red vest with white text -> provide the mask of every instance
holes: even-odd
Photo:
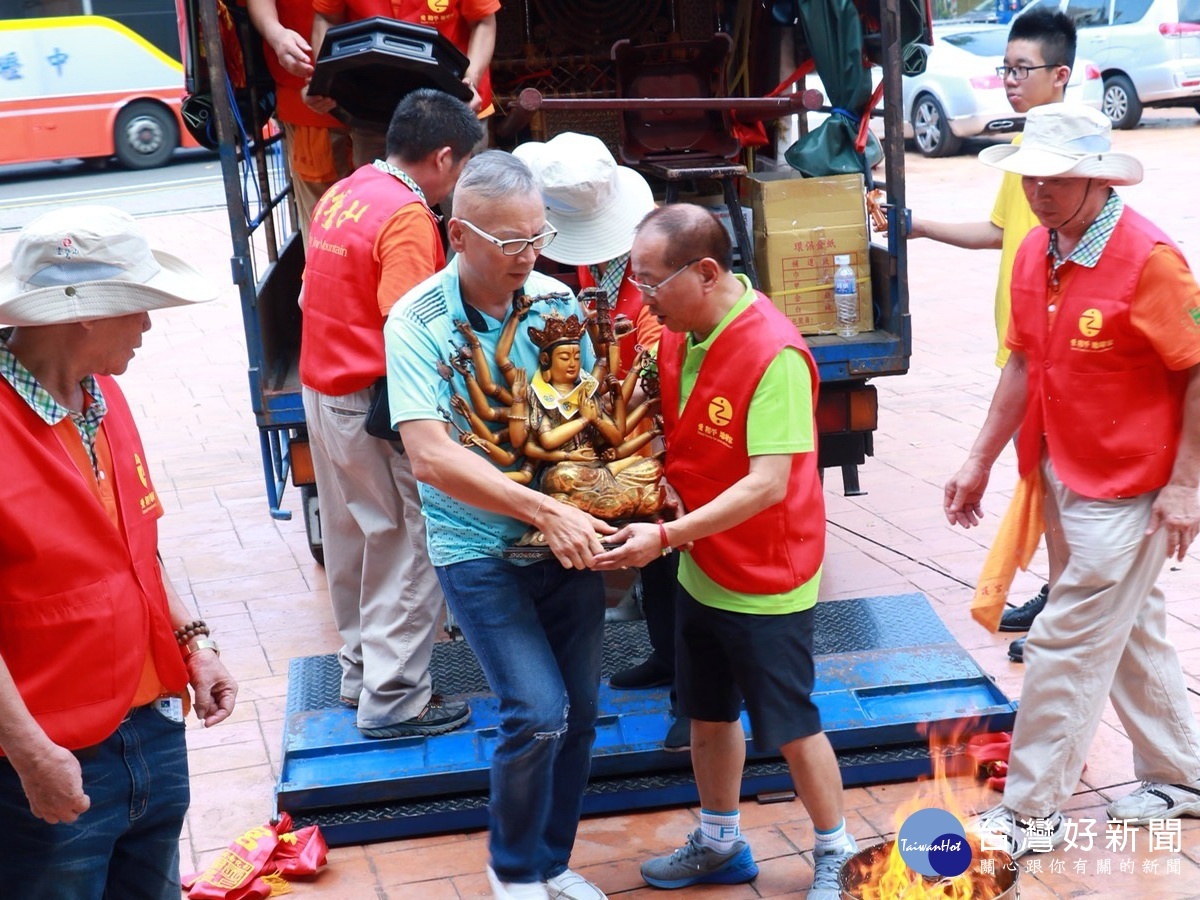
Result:
[[[366,389],[385,373],[383,329],[385,320],[376,298],[381,266],[374,258],[375,239],[386,221],[402,207],[423,201],[397,177],[366,164],[325,193],[314,212],[305,266],[302,300],[302,325],[299,373],[303,385],[331,397]],[[439,248],[435,268],[440,270],[445,261]],[[436,228],[434,215],[426,209]]]
[[[1172,244],[1169,238],[1142,216],[1126,206],[1095,268],[1076,266],[1062,295],[1052,329],[1047,328],[1048,229],[1035,227],[1017,252],[1012,282],[1012,325],[1027,356],[1027,405],[1018,440],[1019,471],[1023,476],[1039,461],[1043,436],[1056,473],[1063,483],[1083,496],[1100,499],[1128,498],[1159,488],[1169,480],[1181,435],[1186,372],[1169,370],[1149,340],[1131,323],[1131,306],[1144,265],[1157,243]]]
[[[158,675],[168,691],[183,691],[189,679],[170,622],[166,594],[157,563],[157,509],[139,435],[122,392],[110,377],[96,377],[108,408],[102,426],[111,449],[114,486],[121,528],[114,525],[57,436],[4,379],[0,379],[0,442],[4,447],[4,476],[0,481],[0,652],[28,709],[53,742],[72,750],[96,744],[111,735],[129,710],[150,647]]]
[[[787,347],[802,353],[812,378],[812,406],[817,408],[818,374],[812,356],[794,325],[761,293],[756,292],[756,300],[719,333],[702,361],[697,379],[683,411],[679,412],[680,378],[686,346],[685,335],[663,330],[658,353],[666,444],[666,478],[690,511],[711,501],[750,472],[746,428],[750,403],[768,366]],[[755,594],[777,594],[797,588],[815,575],[823,562],[825,539],[824,504],[815,451],[793,454],[785,499],[730,529],[696,541],[691,556],[709,578],[729,590]]]

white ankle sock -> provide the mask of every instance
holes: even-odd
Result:
[[[732,812],[723,813],[701,809],[701,844],[722,853],[726,853],[732,850],[734,843],[741,837],[740,826],[740,812],[736,810]]]
[[[833,831],[824,832],[814,827],[815,835],[815,842],[814,853],[817,854],[840,850],[848,845],[844,818]]]

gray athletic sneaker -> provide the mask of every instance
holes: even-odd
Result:
[[[738,884],[752,881],[757,875],[759,870],[746,841],[738,839],[728,853],[722,854],[700,843],[701,833],[698,829],[689,836],[685,845],[668,856],[654,858],[642,864],[640,872],[647,883],[657,888],[674,889],[701,883],[724,884]]]
[[[846,844],[839,848],[830,851],[820,852],[814,851],[814,873],[812,885],[806,900],[840,900],[842,895],[839,880],[840,872],[846,861],[859,851],[857,845],[852,836],[846,835]]]

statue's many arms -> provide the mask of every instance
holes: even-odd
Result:
[[[645,450],[662,429],[654,414],[659,402],[655,395],[630,408],[643,368],[653,368],[643,351],[623,380],[608,371],[618,355],[611,351],[612,327],[604,320],[605,304],[601,299],[599,323],[575,315],[547,317],[541,329],[530,326],[527,333],[539,350],[539,366],[531,378],[509,358],[516,334],[536,299],[519,294],[498,340],[493,360],[505,383],[492,380],[492,365],[468,322],[454,322],[464,341],[439,373],[451,386],[451,407],[470,423],[470,431],[459,430],[462,444],[481,448],[494,463],[509,470],[506,475],[524,484],[537,483],[542,491],[607,521],[650,516],[663,507],[662,461]],[[581,343],[585,335],[594,342],[597,364],[591,372],[581,370]],[[465,397],[455,389],[460,380],[466,387]],[[656,382],[642,378],[642,390]]]

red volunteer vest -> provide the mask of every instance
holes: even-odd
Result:
[[[303,284],[300,378],[305,386],[331,397],[366,389],[385,373],[383,329],[385,319],[376,300],[380,264],[373,258],[376,237],[387,220],[403,207],[422,200],[396,177],[367,164],[330,188],[316,207],[312,220]],[[446,262],[439,247],[436,269]],[[431,222],[437,222],[426,207]]]
[[[1181,435],[1186,372],[1170,371],[1147,338],[1132,326],[1130,310],[1143,268],[1156,243],[1172,245],[1169,238],[1142,216],[1126,206],[1095,268],[1074,267],[1050,331],[1047,318],[1048,229],[1036,227],[1022,244],[1016,257],[1012,282],[1012,325],[1027,355],[1027,405],[1018,440],[1019,473],[1026,475],[1039,461],[1043,436],[1058,477],[1069,487],[1088,498],[1107,499],[1132,497],[1161,487],[1169,480]]]
[[[300,92],[307,80],[290,73],[282,66],[270,44],[263,40],[264,55],[268,69],[276,84],[276,111],[279,119],[296,125],[317,126],[329,128],[345,128],[343,124],[334,117],[314,111],[303,102]],[[275,0],[280,25],[296,32],[308,42],[312,38],[314,12],[310,0]]]
[[[750,472],[746,428],[750,402],[767,367],[783,349],[791,347],[802,353],[811,373],[813,410],[817,403],[818,372],[805,342],[790,321],[761,293],[756,292],[756,300],[718,335],[701,364],[696,382],[683,410],[679,413],[680,379],[686,345],[685,336],[664,329],[659,347],[662,405],[667,446],[666,477],[690,511],[709,502]],[[754,594],[776,594],[796,588],[814,576],[823,562],[825,539],[824,505],[815,452],[793,454],[786,498],[731,529],[696,541],[691,556],[710,579],[727,589]]]
[[[112,734],[130,708],[149,646],[162,683],[169,691],[184,691],[189,678],[172,631],[165,591],[157,564],[157,527],[152,502],[154,489],[145,466],[145,453],[125,399],[112,378],[97,377],[108,408],[102,426],[112,450],[114,487],[122,528],[117,531],[58,438],[7,382],[0,378],[0,433],[3,437],[5,473],[0,490],[0,652],[29,711],[54,742],[71,750],[96,744]]]
[[[612,315],[622,314],[628,317],[630,321],[636,323],[642,307],[641,292],[630,282],[631,262],[627,262]],[[636,355],[637,341],[630,336],[619,342],[621,371],[617,373],[620,378],[628,373]],[[581,289],[596,287],[596,282],[592,276],[588,266],[578,266],[577,274]]]
[[[458,0],[441,0],[437,3],[430,0],[346,0],[346,22],[381,16],[433,27],[463,53],[467,54],[473,22],[466,19],[462,14]],[[490,73],[485,70],[476,88],[482,100],[482,109],[486,110],[492,100]]]

